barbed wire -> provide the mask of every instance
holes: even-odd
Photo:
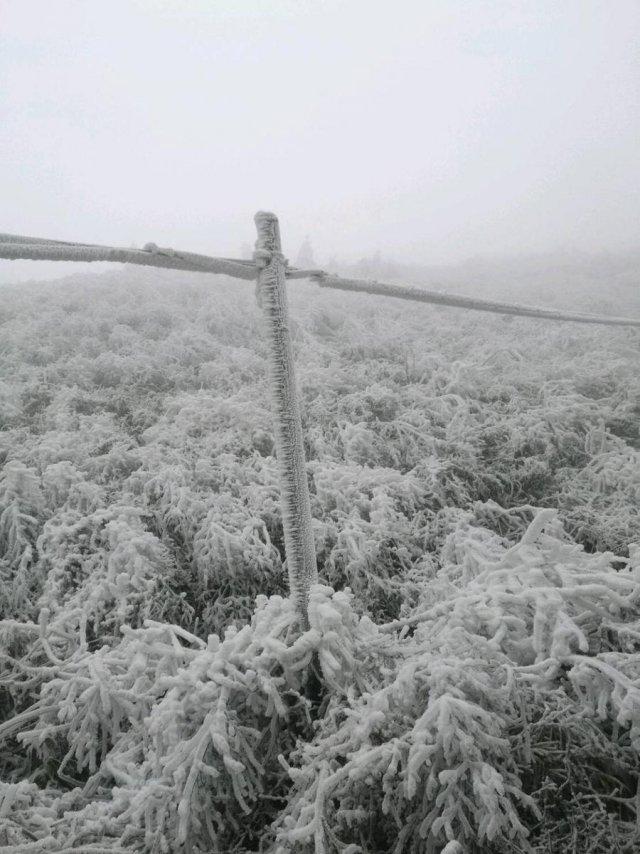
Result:
[[[159,247],[153,243],[146,244],[142,249],[111,247],[92,244],[76,243],[10,234],[0,234],[0,258],[10,260],[39,260],[85,262],[112,262],[186,271],[218,274],[246,280],[255,280],[260,269],[255,261],[211,256]],[[388,297],[470,310],[547,320],[633,327],[640,327],[640,318],[631,318],[564,311],[488,300],[431,290],[425,288],[382,283],[372,280],[345,278],[317,269],[307,270],[287,266],[284,273],[288,279],[310,279],[321,287]]]

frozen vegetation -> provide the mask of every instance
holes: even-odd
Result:
[[[639,851],[640,649],[640,336],[634,330],[517,320],[323,291],[299,281],[288,285],[319,577],[311,597],[308,629],[302,632],[287,586],[264,341],[251,285],[195,275],[125,269],[104,275],[2,289],[0,405],[0,852],[27,854],[50,852],[218,854],[262,851],[271,854],[500,854],[566,852],[606,853]],[[566,273],[554,296],[557,307],[640,316],[640,300],[628,274],[603,275],[592,290]],[[549,304],[549,293],[529,288],[525,302]],[[571,287],[586,294],[577,305]]]

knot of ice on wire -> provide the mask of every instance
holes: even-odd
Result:
[[[175,255],[175,251],[171,248],[162,247],[158,247],[155,243],[149,242],[144,245],[143,251],[148,252],[152,254],[157,254],[172,257]]]

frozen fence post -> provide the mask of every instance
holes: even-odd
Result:
[[[285,280],[285,262],[282,254],[278,219],[272,212],[257,212],[255,219],[258,234],[255,256],[258,273],[256,296],[264,318],[265,332],[269,349],[269,372],[272,410],[274,419],[276,450],[279,471],[286,560],[291,594],[301,619],[303,630],[308,628],[308,603],[310,586],[317,582],[317,571],[299,403],[295,379],[293,356],[288,324],[288,313]]]

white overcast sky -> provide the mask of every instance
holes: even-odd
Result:
[[[372,251],[415,262],[449,262],[480,254],[531,252],[562,248],[591,251],[637,247],[640,212],[640,0],[342,0],[0,0],[0,182],[3,231],[115,245],[154,243],[216,254],[237,254],[241,243],[254,241],[253,213],[263,207],[278,212],[287,253],[293,257],[305,234],[310,234],[317,256],[355,258]],[[0,275],[6,281],[10,262],[0,261]]]

